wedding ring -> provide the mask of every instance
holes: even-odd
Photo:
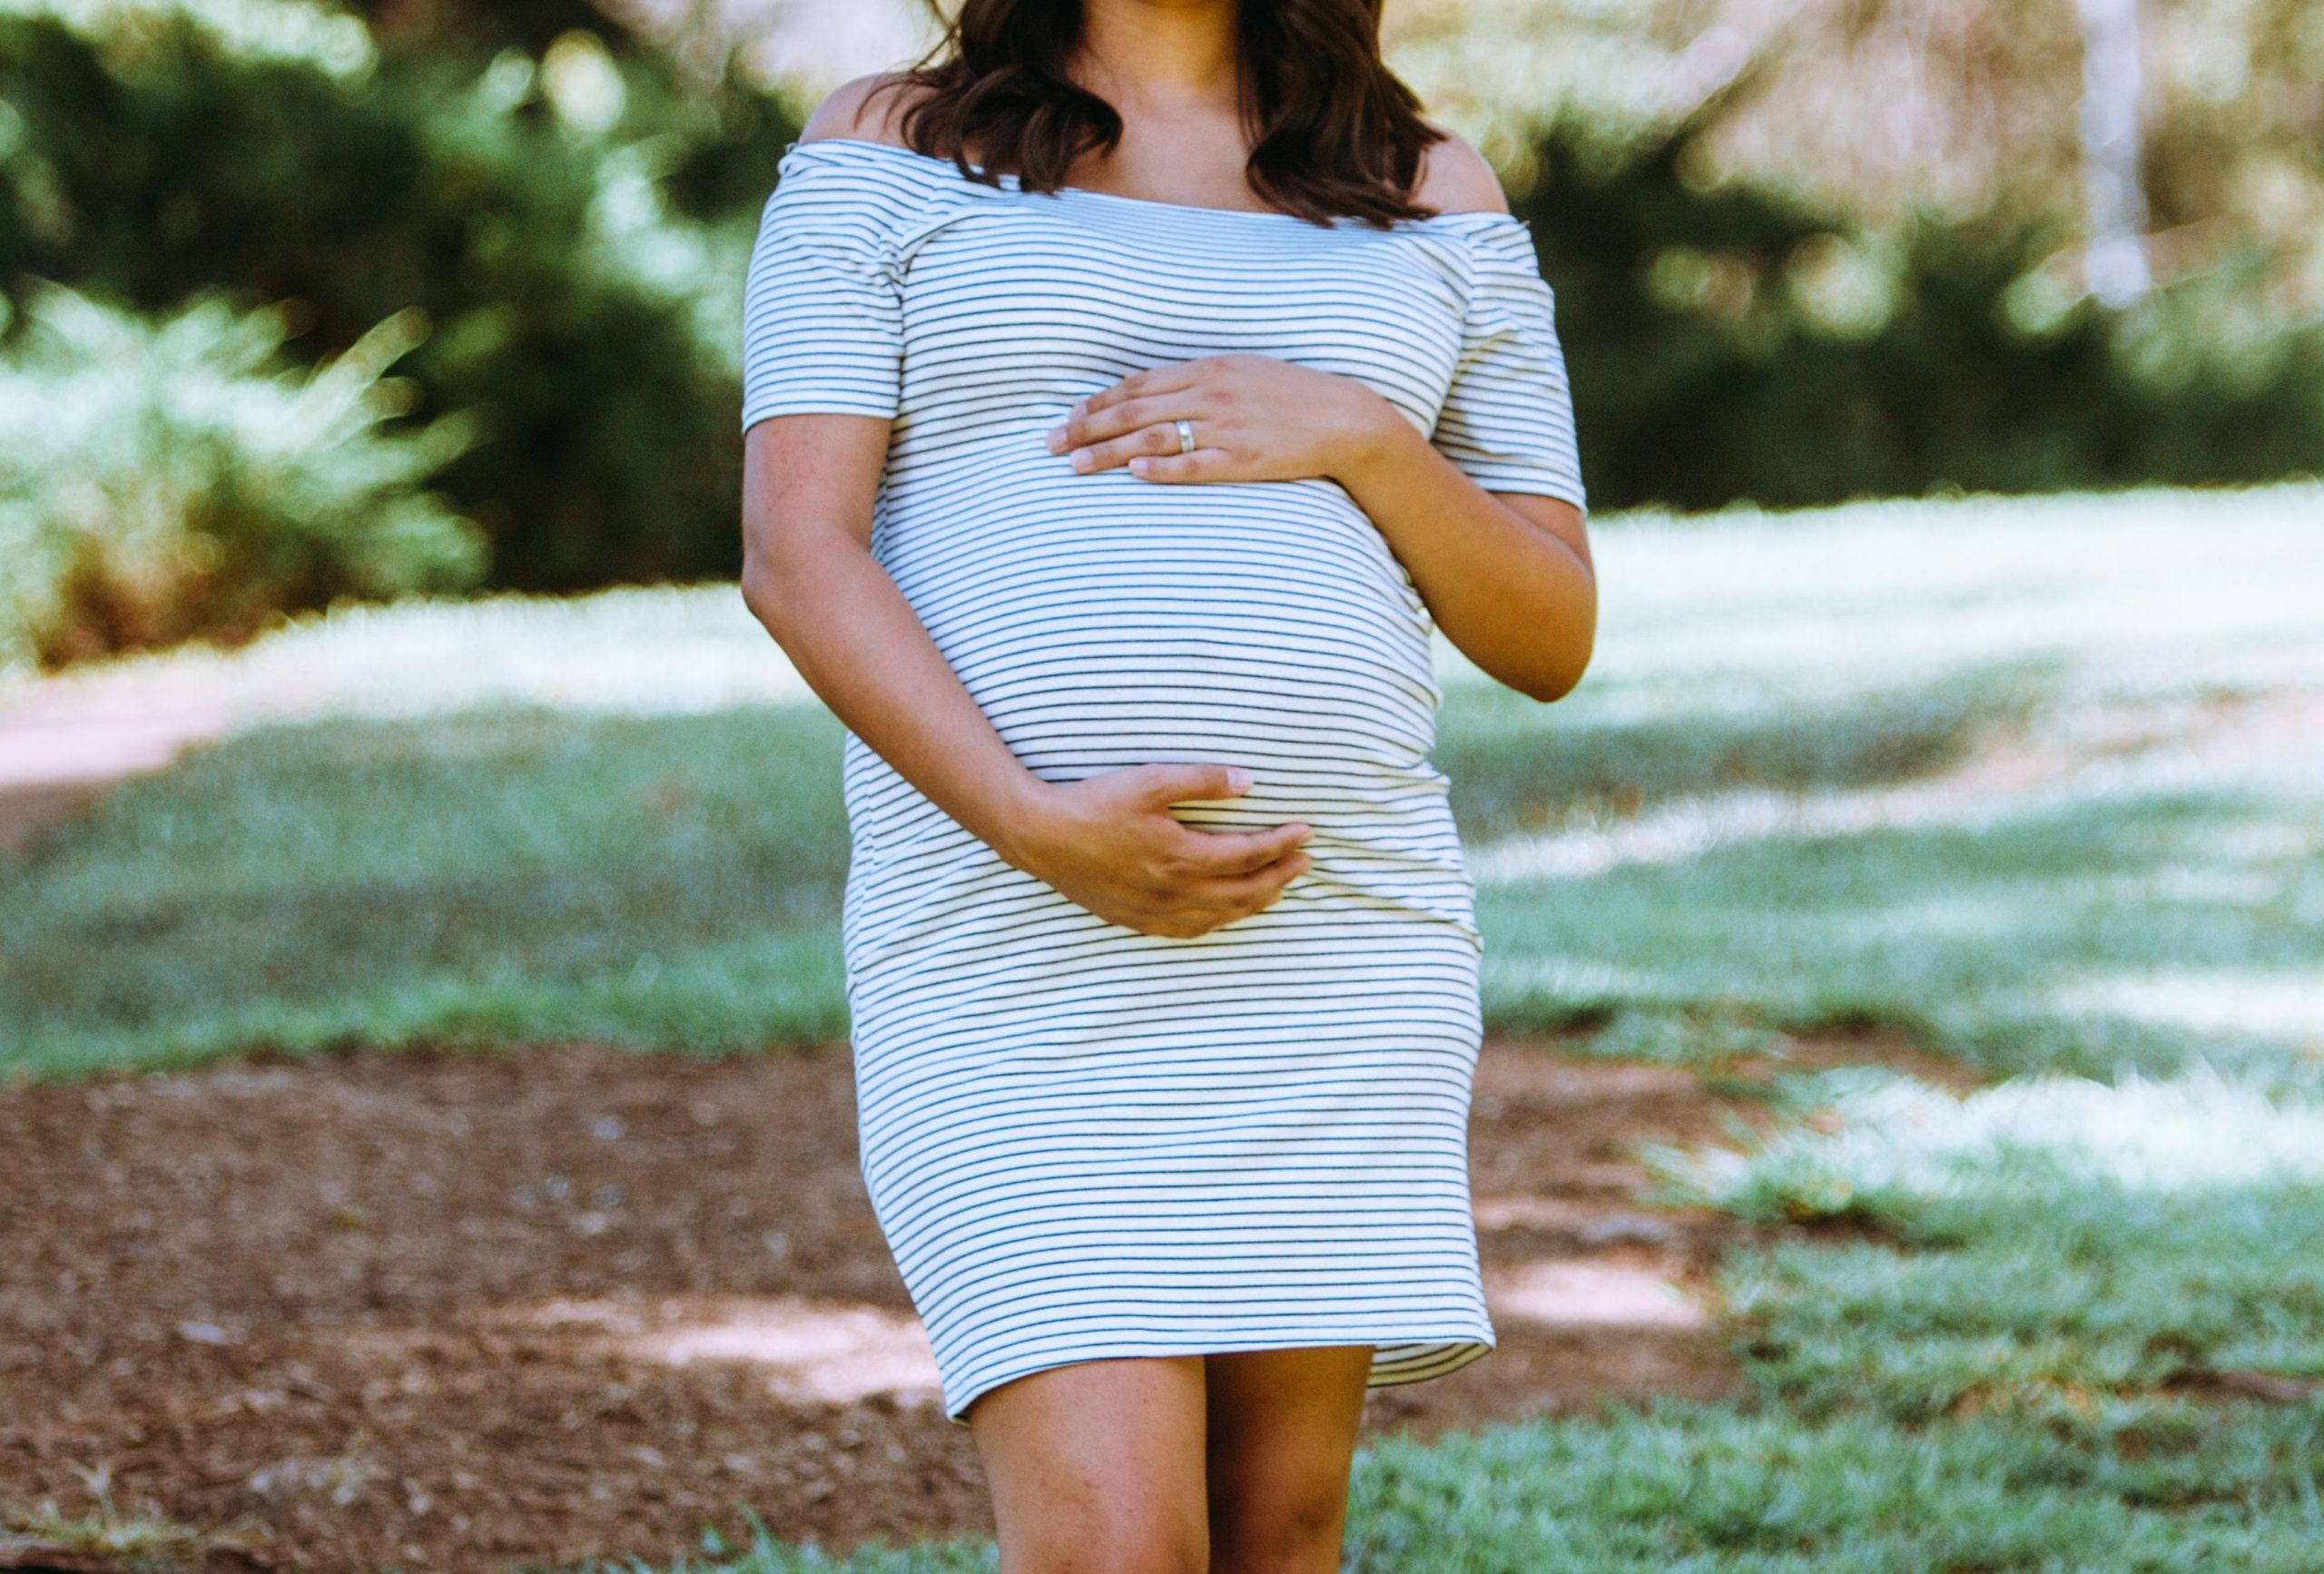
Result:
[[[1175,421],[1179,442],[1179,453],[1184,454],[1192,451],[1196,446],[1191,421],[1184,418]]]

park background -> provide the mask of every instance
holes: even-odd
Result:
[[[1441,748],[1482,898],[1489,1034],[1472,1142],[1498,1353],[1457,1376],[1374,1395],[1348,1544],[1358,1574],[2324,1569],[2324,12],[2294,0],[1389,0],[1391,62],[1497,165],[1558,296],[1605,599],[1601,652],[1580,692],[1548,708],[1492,685],[1446,646]],[[315,5],[280,0],[0,0],[0,1568],[979,1569],[992,1566],[972,1452],[930,1405],[932,1373],[855,1174],[837,937],[840,733],[738,600],[740,288],[777,158],[823,88],[909,57],[926,34],[901,0]]]

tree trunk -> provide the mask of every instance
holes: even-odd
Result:
[[[2122,307],[2137,300],[2152,287],[2152,278],[2144,239],[2148,218],[2142,181],[2141,131],[2142,90],[2137,0],[2078,0],[2083,43],[2084,65],[2081,120],[2087,217],[2086,284],[2109,307]]]

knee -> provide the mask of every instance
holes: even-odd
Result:
[[[1214,1514],[1211,1525],[1211,1574],[1334,1574],[1341,1569],[1345,1514],[1344,1501],[1315,1497],[1285,1501],[1223,1504]]]

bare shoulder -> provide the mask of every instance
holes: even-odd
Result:
[[[905,109],[923,92],[899,73],[878,73],[854,78],[833,90],[818,105],[803,126],[800,138],[802,142],[836,138],[880,142],[901,146],[902,139],[899,123]]]
[[[1443,126],[1429,123],[1435,129],[1444,133],[1444,139],[1430,145],[1423,153],[1416,198],[1421,203],[1443,212],[1509,212],[1509,203],[1499,179],[1490,163],[1469,142]]]

